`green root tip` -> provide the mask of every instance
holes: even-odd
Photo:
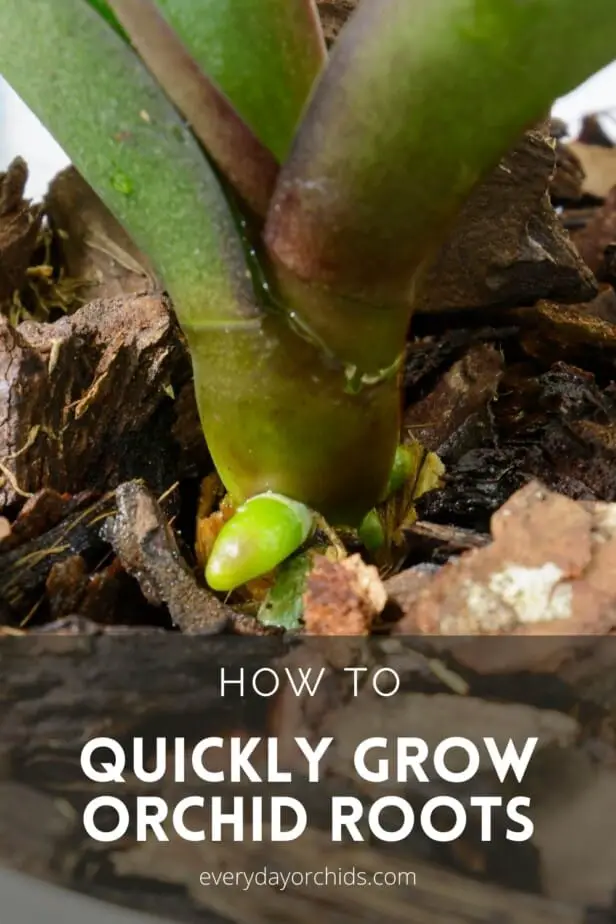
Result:
[[[382,523],[377,511],[373,509],[366,515],[359,528],[358,534],[361,541],[368,551],[376,551],[384,545],[385,541],[385,535]]]
[[[271,571],[300,547],[310,535],[314,527],[314,515],[306,506],[277,494],[269,493],[252,497],[240,507],[219,533],[208,561],[205,574],[208,585],[215,591],[228,592]]]
[[[397,448],[386,491],[383,501],[400,489],[406,482],[415,464],[415,458],[409,447],[401,445]]]

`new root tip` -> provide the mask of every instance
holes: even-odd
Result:
[[[305,542],[314,529],[314,516],[311,510],[304,505],[278,494],[268,493],[253,497],[244,503],[223,527],[217,538],[207,563],[205,575],[208,585],[215,591],[228,592],[271,571],[292,554]]]
[[[380,518],[377,511],[373,508],[364,518],[359,528],[358,533],[360,540],[368,551],[376,551],[381,548],[385,543],[385,532]]]
[[[397,448],[384,499],[386,499],[404,486],[415,465],[415,457],[411,449],[405,445],[399,445]]]

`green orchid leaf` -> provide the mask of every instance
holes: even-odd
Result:
[[[179,111],[187,120],[192,130],[227,180],[253,212],[261,218],[265,216],[278,172],[278,165],[273,155],[257,138],[216,85],[204,74],[152,0],[109,0],[109,4],[141,58]]]
[[[198,65],[218,86],[262,143],[282,162],[288,154],[298,122],[317,77],[325,63],[326,51],[314,0],[185,0],[156,0],[157,5]]]
[[[155,265],[172,296],[181,323],[190,326],[223,323],[246,323],[246,316],[254,313],[252,284],[247,272],[242,242],[217,179],[194,138],[134,52],[89,5],[80,0],[3,0],[0,10],[0,58],[3,75],[56,138],[81,173]]]
[[[110,7],[109,3],[104,0],[86,0],[117,32],[120,35],[126,40],[128,40],[128,38]]]
[[[401,325],[395,310],[387,322],[387,307],[411,302],[425,265],[440,246],[467,196],[525,130],[546,114],[555,98],[568,92],[614,58],[616,46],[616,5],[613,0],[454,0],[383,0],[361,3],[342,32],[303,121],[291,155],[279,177],[265,232],[271,256],[287,274],[349,299],[377,306],[380,326]]]

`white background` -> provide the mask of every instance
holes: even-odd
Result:
[[[69,162],[62,150],[53,140],[0,76],[0,171],[5,169],[15,155],[21,154],[27,161],[30,168],[30,179],[27,191],[29,196],[37,199],[43,195],[51,177]],[[576,134],[581,117],[587,113],[613,110],[616,117],[616,61],[571,94],[556,103],[552,113],[569,124],[571,133]],[[616,138],[616,122],[606,118],[603,123],[606,130]]]

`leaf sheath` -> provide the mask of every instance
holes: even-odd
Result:
[[[163,0],[156,0],[158,7],[199,66],[217,85],[260,140],[273,154],[280,164],[288,153],[301,115],[314,84],[326,61],[326,51],[314,0]]]

